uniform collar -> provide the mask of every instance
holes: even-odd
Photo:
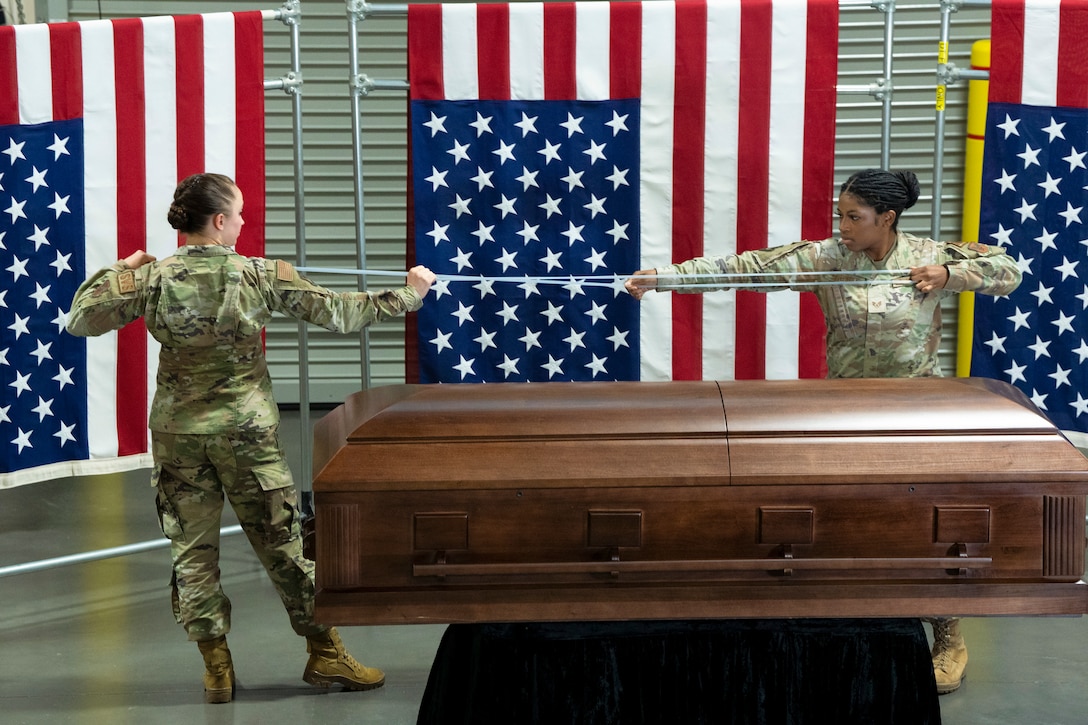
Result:
[[[183,245],[176,250],[176,255],[180,256],[199,257],[225,256],[235,254],[234,248],[218,245]]]

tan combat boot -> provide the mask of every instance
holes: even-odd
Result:
[[[225,635],[211,640],[197,642],[200,651],[204,659],[206,670],[203,677],[205,697],[205,703],[227,703],[231,701],[234,691],[235,682],[233,666],[230,652],[227,646]]]
[[[932,651],[932,659],[938,695],[953,692],[959,688],[965,676],[965,670],[968,659],[968,654],[964,639],[960,631],[960,619],[938,619],[933,621],[934,643]]]
[[[310,684],[325,687],[337,682],[350,690],[366,690],[378,688],[384,684],[385,676],[381,670],[365,666],[356,661],[346,650],[338,632],[334,629],[329,629],[326,633],[307,637],[307,650],[310,656],[303,674],[303,680]]]

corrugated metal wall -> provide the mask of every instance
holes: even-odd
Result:
[[[301,37],[304,175],[307,265],[317,267],[356,267],[347,6],[345,2],[302,1]],[[891,167],[915,170],[923,186],[923,199],[904,216],[901,229],[927,236],[931,228],[935,123],[935,79],[940,21],[939,2],[913,0],[895,6]],[[368,268],[392,270],[405,269],[406,130],[406,94],[378,90],[360,101]],[[295,253],[290,99],[279,90],[267,95],[268,219],[267,255],[292,259]],[[841,11],[839,84],[844,86],[869,85],[883,73],[884,13],[869,6],[844,6]],[[337,402],[361,387],[360,338],[338,336],[309,328],[309,377],[312,403]],[[855,170],[880,165],[881,102],[869,96],[839,95],[836,152],[836,178],[839,183]],[[948,87],[941,227],[943,239],[959,238],[967,85],[962,83]],[[359,24],[360,72],[376,79],[406,79],[405,18],[372,17]],[[70,0],[71,20],[163,14],[180,14],[255,9],[276,9],[279,5],[225,0],[199,0],[153,3],[137,0]],[[291,320],[277,320],[270,326],[266,344],[280,403],[298,401],[298,326]],[[403,382],[403,323],[395,321],[370,329],[372,385]],[[964,8],[953,14],[949,59],[961,68],[969,67],[971,42],[988,36],[989,8]],[[280,23],[266,24],[266,78],[280,77],[289,70],[289,33]],[[947,372],[954,368],[955,307],[948,307],[944,353]],[[334,288],[355,288],[353,278],[322,276],[317,280]]]

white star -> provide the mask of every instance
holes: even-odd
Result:
[[[1037,390],[1034,387],[1032,390],[1032,394],[1030,397],[1033,403],[1041,410],[1047,410],[1045,403],[1045,400],[1047,396],[1046,394],[1039,394]]]
[[[568,246],[573,246],[575,241],[583,242],[582,229],[583,231],[585,225],[576,225],[572,222],[568,222],[568,229],[560,234],[568,238]]]
[[[515,159],[513,152],[515,145],[513,144],[507,144],[503,141],[500,140],[500,147],[491,152],[499,157],[500,166],[504,165],[507,160],[514,161]]]
[[[548,308],[540,313],[542,315],[548,320],[547,324],[550,325],[555,322],[562,322],[562,318],[561,314],[563,307],[562,305],[558,306],[554,305],[551,301],[547,301]]]
[[[630,130],[626,127],[626,121],[628,117],[628,113],[621,116],[614,110],[612,120],[606,123],[605,125],[611,127],[613,132],[614,138],[621,130],[626,131]]]
[[[608,307],[599,305],[595,301],[591,301],[591,309],[586,311],[585,313],[590,319],[590,324],[594,325],[601,321],[607,320],[605,313],[607,308]]]
[[[1025,258],[1022,253],[1020,253],[1016,262],[1018,268],[1023,275],[1032,274],[1031,265],[1035,258]]]
[[[481,137],[483,133],[493,133],[490,127],[490,123],[493,117],[491,116],[484,118],[477,110],[476,115],[476,120],[468,125],[476,129],[477,134],[477,138]]]
[[[489,332],[481,328],[480,335],[472,339],[479,344],[482,352],[491,347],[497,347],[494,342],[494,338],[498,332]]]
[[[540,188],[536,180],[536,176],[538,175],[539,171],[530,172],[527,168],[523,167],[523,173],[515,179],[523,184],[523,192],[531,186]]]
[[[1021,312],[1018,306],[1014,315],[1006,318],[1014,324],[1014,332],[1018,330],[1022,327],[1028,328],[1029,327],[1027,320],[1031,312]]]
[[[539,295],[538,282],[527,277],[526,277],[524,282],[517,284],[518,287],[523,290],[525,299],[527,299],[532,295]],[[548,272],[551,269],[550,266]]]
[[[523,229],[515,234],[523,237],[523,244],[527,245],[531,241],[539,241],[539,238],[536,232],[540,225],[530,225],[527,221],[523,221]]]
[[[75,427],[75,424],[67,425],[62,422],[58,431],[59,432],[54,433],[54,437],[58,437],[60,441],[61,448],[67,441],[75,442],[75,437],[71,434]]]
[[[453,156],[455,165],[459,164],[461,160],[469,161],[469,156],[468,154],[469,144],[462,144],[455,139],[453,148],[447,150],[447,152]]]
[[[487,278],[480,278],[472,287],[480,292],[481,298],[495,295],[494,288],[494,280]]]
[[[613,244],[617,244],[622,239],[627,240],[629,238],[626,232],[629,224],[619,224],[619,222],[614,220],[613,228],[606,233],[613,237]]]
[[[1021,206],[1014,210],[1021,215],[1021,223],[1030,218],[1034,220],[1035,219],[1034,210],[1037,205],[1035,204],[1028,204],[1025,197],[1022,201]]]
[[[1048,133],[1050,142],[1052,142],[1057,138],[1065,139],[1064,134],[1061,132],[1067,123],[1057,123],[1051,116],[1049,126],[1043,128],[1042,130]]]
[[[58,310],[57,315],[50,321],[55,327],[58,334],[66,329],[67,313],[57,308]]]
[[[1,153],[9,154],[10,165],[14,165],[15,161],[18,159],[26,160],[22,152],[25,142],[15,143],[14,138],[9,138],[9,147]]]
[[[1086,152],[1077,152],[1075,147],[1071,147],[1070,155],[1062,158],[1069,164],[1069,171],[1072,172],[1076,167],[1085,168],[1084,157],[1085,159]]]
[[[619,349],[619,347],[630,347],[626,340],[629,333],[629,331],[621,331],[614,326],[612,335],[606,338],[608,340],[612,342],[614,347],[614,351]]]
[[[572,277],[561,286],[568,291],[570,299],[572,299],[578,295],[584,294],[583,288],[585,281]]]
[[[585,172],[576,172],[570,167],[568,167],[568,174],[560,179],[568,184],[568,192],[573,190],[576,187],[583,187],[583,183],[581,182],[581,178]]]
[[[517,305],[511,306],[504,300],[502,303],[504,308],[496,313],[499,317],[503,319],[503,325],[504,327],[511,322],[515,322],[519,319],[516,314],[518,306]]]
[[[515,254],[509,250],[503,249],[502,255],[494,260],[497,263],[501,265],[504,274],[512,267],[516,269],[517,267]]]
[[[467,375],[473,375],[475,374],[472,368],[475,359],[467,359],[459,355],[460,361],[458,365],[453,366],[461,375],[461,380],[464,380]]]
[[[1010,377],[1009,382],[1013,384],[1018,380],[1026,382],[1026,378],[1024,377],[1023,372],[1027,367],[1024,365],[1018,365],[1013,361],[1011,367],[1003,371]]]
[[[626,178],[629,169],[620,170],[617,166],[613,166],[613,173],[606,177],[605,178],[613,183],[613,191],[621,185],[628,186],[630,185]]]
[[[495,225],[485,225],[482,221],[478,223],[478,229],[470,234],[478,237],[479,245],[481,246],[486,242],[494,242],[492,231],[495,227]]]
[[[1000,246],[1006,246],[1011,244],[1011,237],[1012,229],[1006,229],[1000,224],[997,232],[991,234],[990,236],[994,239],[996,244]]]
[[[61,139],[54,133],[54,143],[46,148],[54,152],[54,160],[59,159],[60,155],[70,155],[70,154],[66,147],[69,137],[65,137],[64,139]]]
[[[527,136],[528,132],[537,133],[535,123],[538,117],[536,116],[528,117],[523,111],[521,121],[517,122],[513,125],[521,129],[523,138]]]
[[[458,220],[462,214],[471,213],[468,208],[471,201],[471,199],[462,199],[458,193],[456,196],[455,202],[448,205],[448,207],[455,210]]]
[[[449,241],[449,237],[446,233],[449,228],[449,225],[439,225],[437,221],[434,221],[432,231],[426,233],[427,236],[431,236],[434,240],[434,245],[437,246],[440,241]]]
[[[8,366],[9,364],[7,359],[7,355],[10,349],[11,348],[4,348],[0,350],[0,365]]]
[[[440,186],[449,187],[445,179],[445,178],[449,171],[439,171],[436,167],[432,166],[432,174],[424,179],[432,184],[432,191],[436,191]]]
[[[36,341],[37,349],[29,355],[37,358],[39,368],[44,360],[52,360],[52,357],[50,353],[52,342],[43,343],[40,339]]]
[[[51,379],[59,383],[59,389],[63,390],[66,385],[74,384],[72,374],[74,372],[74,368],[64,368],[63,366],[59,366],[59,373]]]
[[[18,453],[21,454],[24,448],[27,447],[33,448],[33,446],[30,442],[31,431],[24,431],[19,427],[17,437],[10,442],[18,446]]]
[[[1072,369],[1063,369],[1060,364],[1056,364],[1056,372],[1047,375],[1051,378],[1055,380],[1055,389],[1059,388],[1063,385],[1072,386],[1068,379]]]
[[[590,142],[590,148],[582,152],[590,157],[590,165],[593,166],[597,160],[605,160],[604,151],[606,144],[598,144],[592,140]]]
[[[526,334],[517,339],[525,344],[526,351],[533,347],[540,347],[539,338],[542,333],[533,331],[526,327]]]
[[[466,267],[472,267],[470,260],[472,253],[470,252],[465,252],[458,248],[455,257],[449,259],[449,261],[454,262],[457,266],[457,271],[460,272]]]
[[[1069,276],[1077,277],[1075,269],[1079,261],[1069,261],[1063,254],[1063,263],[1053,269],[1062,273],[1062,281],[1066,280]]]
[[[1079,361],[1082,365],[1088,358],[1088,344],[1085,343],[1084,339],[1081,338],[1080,345],[1077,349],[1072,351],[1079,356]]]
[[[453,332],[443,333],[436,329],[436,337],[428,341],[436,346],[436,354],[441,352],[444,348],[453,349],[449,341],[452,336]]]
[[[441,299],[442,296],[446,294],[451,294],[449,288],[450,280],[445,279],[440,275],[432,287],[433,291],[434,289],[436,299]]]
[[[58,251],[55,260],[49,264],[56,269],[56,273],[58,278],[63,271],[71,271],[71,268],[68,262],[72,255],[70,254],[62,254]]]
[[[13,257],[13,264],[5,270],[13,273],[13,281],[17,281],[22,276],[29,276],[26,270],[29,259],[21,260],[17,257]]]
[[[589,368],[593,373],[591,377],[596,378],[598,372],[602,374],[608,374],[608,372],[605,368],[605,363],[609,359],[606,357],[597,357],[596,353],[593,353],[593,359],[586,363],[583,367]]]
[[[1057,333],[1059,336],[1064,332],[1076,333],[1075,332],[1072,322],[1076,319],[1075,316],[1070,316],[1059,310],[1058,317],[1050,323],[1057,327]]]
[[[1045,190],[1044,198],[1048,198],[1052,193],[1061,195],[1058,185],[1062,179],[1053,179],[1048,171],[1046,174],[1046,180],[1036,185]]]
[[[53,416],[51,409],[53,399],[46,401],[40,396],[38,396],[38,405],[30,410],[39,414],[39,424],[47,416]]]
[[[1079,392],[1077,394],[1077,400],[1069,404],[1076,410],[1076,417],[1079,417],[1083,413],[1088,413],[1088,401],[1083,398]]]
[[[23,212],[26,202],[21,202],[17,201],[12,197],[10,205],[5,211],[11,215],[11,224],[13,225],[18,218],[27,218],[27,215]]]
[[[458,303],[458,310],[450,314],[458,319],[458,327],[462,326],[466,322],[473,322],[474,320],[471,314],[474,307],[474,305],[465,306],[460,300]]]
[[[38,282],[35,282],[36,291],[28,296],[36,301],[36,309],[40,308],[42,304],[47,303],[51,301],[48,295],[51,285],[48,285],[43,288]]]
[[[1073,222],[1081,223],[1080,214],[1084,207],[1073,207],[1072,204],[1067,201],[1067,206],[1065,212],[1059,212],[1059,216],[1065,217],[1067,229]]]
[[[48,205],[48,208],[55,210],[55,218],[59,219],[62,213],[71,213],[68,208],[67,203],[71,195],[62,197],[54,191],[54,196],[55,198],[53,203]]]
[[[540,261],[544,262],[547,267],[547,271],[550,272],[556,268],[562,269],[562,263],[559,259],[559,255],[558,251],[552,251],[552,249],[548,249],[547,254],[540,258]]]
[[[11,422],[8,412],[12,406],[8,405],[9,406],[0,406],[0,423],[7,422]]]
[[[16,313],[14,314],[15,322],[7,327],[15,332],[16,341],[20,338],[22,334],[29,334],[28,325],[30,317],[22,317]]]
[[[553,144],[545,139],[545,147],[537,152],[541,154],[545,157],[545,166],[552,160],[560,161],[559,150],[559,144]]]
[[[570,351],[573,352],[577,347],[585,347],[583,340],[586,333],[584,332],[576,332],[571,328],[571,333],[562,340],[570,345]]]
[[[38,170],[36,166],[32,166],[32,175],[24,180],[28,182],[33,186],[32,193],[36,193],[42,186],[48,187],[48,184],[45,180],[45,175],[48,170]]]
[[[1013,186],[1013,182],[1016,177],[1015,173],[1011,175],[1003,168],[1001,177],[993,180],[993,181],[1001,186],[1001,195],[1006,191],[1011,191],[1015,192],[1015,187]]]
[[[598,199],[595,195],[591,193],[591,201],[582,207],[590,211],[591,219],[595,219],[598,213],[605,214],[604,204],[607,199]]]
[[[34,233],[27,238],[28,241],[33,241],[35,244],[35,253],[39,250],[42,245],[50,245],[47,236],[50,228],[41,229],[35,223],[34,228]]]
[[[438,117],[432,111],[430,121],[422,123],[424,126],[430,128],[432,139],[439,131],[446,133],[444,123],[447,117],[446,116]]]
[[[31,388],[28,383],[30,375],[29,373],[24,375],[16,371],[16,378],[14,382],[9,383],[9,387],[13,387],[15,389],[16,399],[20,396],[22,392],[30,392]]]
[[[478,191],[479,191],[486,187],[494,187],[494,185],[491,181],[491,177],[494,172],[486,172],[480,167],[478,167],[478,171],[476,175],[470,178],[471,180],[476,182],[478,186]]]
[[[591,249],[591,253],[589,257],[585,258],[585,261],[590,264],[592,273],[596,271],[599,267],[607,267],[607,266],[604,260],[604,252]]]
[[[1006,114],[1004,123],[998,124],[997,127],[1002,129],[1006,132],[1004,138],[1008,139],[1010,135],[1015,135],[1020,136],[1017,127],[1020,119],[1012,120],[1008,114]]]
[[[991,355],[995,355],[999,352],[1005,352],[1004,342],[1006,341],[1007,337],[999,337],[995,331],[992,331],[992,339],[982,344],[984,344],[991,347]]]
[[[549,354],[547,363],[541,365],[540,367],[548,371],[549,373],[548,377],[551,378],[555,375],[562,375],[563,371],[561,366],[564,361],[563,357],[557,360],[550,354]]]
[[[1025,145],[1025,151],[1016,155],[1024,160],[1024,169],[1028,168],[1031,164],[1040,165],[1037,158],[1040,151],[1040,149],[1034,149],[1029,145]]]
[[[1082,309],[1088,309],[1088,286],[1084,286],[1083,291],[1075,296],[1082,301]]]
[[[496,367],[504,371],[504,378],[509,378],[511,374],[515,375],[518,374],[517,364],[521,358],[516,358],[512,359],[504,353],[504,361]]]
[[[575,133],[583,133],[581,127],[581,123],[584,117],[580,117],[576,118],[568,112],[567,117],[567,121],[559,124],[563,128],[567,129],[568,135],[568,139],[572,137]]]
[[[1041,282],[1040,282],[1036,291],[1029,293],[1037,298],[1037,306],[1041,306],[1044,302],[1048,303],[1052,303],[1053,301],[1050,294],[1054,288],[1052,287],[1047,287]]]
[[[546,211],[546,218],[550,219],[553,214],[560,214],[559,206],[560,200],[558,199],[553,199],[550,194],[546,194],[546,201],[542,204],[538,205],[538,207]]]
[[[510,214],[516,214],[514,206],[516,199],[508,199],[503,193],[501,196],[501,202],[492,206],[500,211],[503,219]]]
[[[1050,357],[1048,349],[1050,342],[1048,341],[1044,341],[1036,334],[1035,343],[1027,346],[1027,348],[1033,350],[1035,354],[1035,360],[1037,360],[1043,356]]]

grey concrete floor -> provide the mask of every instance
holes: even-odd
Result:
[[[225,590],[233,602],[233,629],[229,638],[239,683],[235,702],[223,706],[203,704],[200,655],[173,619],[169,603],[169,552],[164,549],[0,578],[0,723],[15,725],[55,723],[165,724],[178,723],[414,723],[443,627],[434,625],[342,628],[344,639],[357,659],[385,670],[388,683],[378,691],[358,692],[313,689],[300,679],[306,659],[304,642],[293,634],[275,593],[243,536],[224,538],[222,566]],[[971,655],[967,679],[960,691],[939,699],[945,725],[1088,724],[1088,617],[1054,618],[972,618],[962,622]],[[160,538],[146,470],[124,474],[59,480],[0,490],[0,567]],[[223,525],[237,523],[228,516]]]

